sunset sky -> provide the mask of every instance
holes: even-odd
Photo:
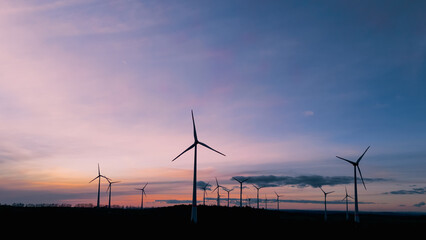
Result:
[[[112,203],[125,206],[140,206],[140,189],[147,181],[145,207],[154,207],[191,202],[194,151],[189,151],[175,161],[170,161],[193,143],[191,112],[193,108],[199,140],[224,153],[225,157],[204,148],[198,150],[198,180],[214,184],[216,176],[221,185],[232,188],[240,185],[230,178],[237,176],[251,177],[243,194],[244,198],[255,198],[256,192],[251,183],[267,186],[260,190],[261,199],[269,198],[268,208],[276,208],[274,191],[280,194],[280,209],[323,209],[323,194],[318,187],[335,192],[327,197],[329,210],[344,210],[345,187],[353,197],[353,167],[335,156],[355,160],[370,146],[360,165],[367,189],[358,183],[360,211],[426,211],[426,1],[219,1],[65,0],[1,0],[0,9],[0,204],[28,203],[96,203],[97,184],[88,182],[97,175],[98,162],[103,175],[120,182],[112,186]],[[106,181],[102,183],[101,204],[107,204]],[[215,204],[216,193],[208,191],[208,204]],[[239,189],[234,189],[230,195],[233,200],[239,199]],[[198,191],[198,200],[202,202],[202,190]]]

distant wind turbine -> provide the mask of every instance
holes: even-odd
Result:
[[[264,187],[257,186],[253,184],[252,185],[256,188],[257,192],[257,209],[259,209],[259,190]]]
[[[118,183],[121,181],[117,181],[113,182],[109,180],[111,179],[107,179],[107,180],[109,184],[109,185],[106,191],[107,193],[109,190],[109,201],[108,208],[111,208],[111,198],[112,184]]]
[[[267,201],[268,203],[267,195],[265,193],[265,209],[267,209]]]
[[[144,194],[146,197],[145,187],[149,184],[147,183],[146,183],[143,188],[138,189],[137,187],[136,190],[140,190],[141,192],[141,209],[145,208],[144,207],[143,204],[143,200]]]
[[[100,206],[100,187],[101,177],[107,179],[108,181],[108,178],[102,175],[101,175],[100,171],[100,167],[98,162],[98,176],[94,178],[94,179],[89,182],[90,183],[97,179],[99,179],[98,186],[97,204],[97,208],[101,207]]]
[[[326,205],[327,199],[327,195],[333,193],[334,191],[329,192],[325,192],[320,186],[321,191],[324,193],[324,207],[325,205],[324,212],[324,220],[327,221],[327,209]]]
[[[355,206],[354,219],[356,223],[359,223],[358,203],[357,184],[357,169],[358,169],[361,179],[365,189],[367,190],[363,179],[361,171],[359,167],[359,164],[361,160],[370,147],[369,145],[362,155],[358,158],[356,162],[351,161],[347,159],[337,156],[336,157],[349,163],[353,165],[354,169],[354,188],[355,202]]]
[[[242,188],[243,190],[242,184],[250,178],[238,179],[234,177],[231,179],[233,179],[238,182],[240,183],[240,207],[242,207]]]
[[[206,194],[206,192],[208,187],[211,186],[208,182],[206,185],[205,183],[205,187],[204,185],[201,189],[203,189],[203,205],[205,205],[205,200],[207,192]]]
[[[230,189],[228,189],[224,187],[221,187],[227,192],[228,196],[227,207],[231,206],[230,205],[230,192],[234,190],[234,188]]]
[[[280,195],[278,195],[274,190],[275,195],[276,193],[277,199],[277,210],[281,209],[279,207],[279,203],[280,199],[279,201]]]
[[[219,193],[220,188],[223,188],[223,186],[219,185],[217,178],[216,179],[216,187],[212,192],[216,191],[217,189],[217,206],[220,206],[220,191]]]
[[[342,200],[342,201],[345,200],[346,200],[346,218],[347,222],[349,220],[348,205],[348,198],[352,198],[353,199],[350,195],[348,195],[346,187],[345,186],[345,191],[346,195],[345,196]]]
[[[194,148],[194,162],[193,183],[193,190],[192,203],[191,220],[193,223],[197,223],[197,207],[196,209],[197,203],[197,197],[196,193],[197,189],[196,185],[197,181],[196,182],[197,176],[197,145],[199,144],[205,147],[222,155],[224,156],[226,155],[218,151],[199,141],[197,136],[194,118],[193,111],[191,110],[192,119],[193,125],[193,129],[194,143],[190,146],[184,151],[172,160],[173,161],[174,161],[187,151],[193,148]]]

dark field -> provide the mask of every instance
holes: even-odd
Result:
[[[198,233],[203,237],[216,236],[239,236],[243,237],[264,236],[283,238],[290,238],[290,235],[301,237],[328,235],[337,236],[376,236],[381,237],[401,234],[405,237],[414,237],[422,239],[426,236],[426,215],[366,213],[360,215],[361,223],[356,225],[352,220],[346,222],[344,212],[334,212],[328,213],[328,220],[325,224],[322,212],[306,211],[279,211],[248,208],[204,206],[198,206],[198,225],[190,224],[190,218],[191,206],[181,205],[180,206],[146,209],[123,209],[55,207],[22,207],[0,206],[1,228],[3,233],[14,233],[18,236],[26,234],[65,237],[95,235],[129,237],[135,234],[142,234],[139,238],[152,238],[145,234],[153,234],[152,239],[161,236],[183,236]]]

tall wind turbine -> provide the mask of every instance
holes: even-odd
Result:
[[[109,185],[106,191],[107,193],[109,190],[109,201],[108,208],[111,208],[111,198],[112,184],[118,183],[121,181],[117,181],[113,182],[109,180],[111,179],[107,179],[107,180],[109,184]]]
[[[205,183],[205,187],[204,185],[201,189],[203,189],[203,205],[205,205],[205,200],[207,192],[206,194],[206,192],[208,187],[211,186],[208,182],[206,185]]]
[[[100,171],[100,167],[98,162],[98,176],[91,180],[89,183],[93,182],[94,180],[99,179],[98,186],[97,204],[97,208],[101,207],[100,206],[100,186],[101,178],[104,178],[108,180],[108,178],[102,175],[101,175]]]
[[[242,184],[250,178],[238,179],[234,177],[231,179],[233,179],[238,182],[240,183],[240,207],[242,207],[242,188],[243,190]]]
[[[345,200],[346,200],[346,221],[350,220],[349,219],[348,206],[348,198],[352,198],[353,199],[350,195],[348,195],[346,187],[345,186],[345,190],[346,194],[344,198],[343,197],[342,201]]]
[[[334,191],[329,192],[325,192],[320,186],[321,191],[324,193],[324,204],[325,208],[324,211],[324,220],[327,221],[327,209],[326,204],[327,200],[325,199],[327,199],[327,195],[333,193]]]
[[[228,189],[224,187],[222,187],[228,194],[227,208],[228,207],[230,206],[230,192],[234,190],[234,188],[230,189]]]
[[[356,162],[351,161],[347,159],[337,156],[336,157],[349,163],[353,165],[354,169],[354,190],[355,200],[355,204],[354,221],[357,223],[359,223],[358,204],[357,184],[357,169],[358,169],[361,179],[365,189],[367,190],[363,179],[361,171],[359,167],[359,164],[361,160],[370,147],[369,145],[362,155],[358,158]]]
[[[172,160],[172,162],[178,158],[183,154],[189,150],[193,148],[194,148],[194,163],[193,184],[193,190],[192,203],[191,220],[192,222],[197,223],[197,212],[196,205],[197,207],[197,202],[196,197],[197,199],[196,193],[197,189],[196,185],[197,181],[196,182],[197,164],[197,145],[199,144],[205,147],[222,155],[224,156],[226,155],[218,151],[199,141],[197,136],[194,118],[193,111],[191,110],[192,119],[193,125],[193,129],[194,143],[190,146],[184,151]]]
[[[257,209],[259,209],[259,190],[264,187],[257,186],[253,184],[252,185],[256,188],[257,192]]]
[[[148,184],[149,183],[146,183],[143,188],[137,189],[136,187],[136,190],[140,190],[141,192],[141,209],[145,208],[143,206],[143,200],[144,194],[146,197],[145,188]]]
[[[212,192],[216,191],[217,189],[217,206],[220,206],[220,193],[219,191],[222,186],[223,189],[223,186],[219,185],[217,178],[216,179],[216,185],[217,183],[216,187]]]
[[[274,190],[275,195],[276,193],[277,199],[277,210],[281,209],[279,207],[279,201],[280,195],[278,195]]]

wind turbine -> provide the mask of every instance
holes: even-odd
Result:
[[[343,197],[342,201],[345,200],[346,200],[346,218],[347,222],[349,220],[348,207],[348,198],[352,198],[353,199],[350,195],[348,195],[346,187],[345,186],[345,190],[346,194],[344,198]]]
[[[230,189],[228,189],[224,187],[222,187],[228,194],[228,200],[227,205],[229,208],[230,202],[230,192],[234,190],[234,188]]]
[[[325,192],[320,186],[321,191],[324,193],[324,198],[325,196],[324,201],[325,208],[324,213],[324,220],[327,221],[327,212],[326,201],[327,195],[333,193],[334,191],[329,192]]]
[[[206,193],[208,187],[211,186],[208,182],[206,185],[205,183],[205,187],[204,185],[201,189],[203,189],[203,205],[205,205],[205,201]]]
[[[233,179],[238,182],[240,183],[240,207],[242,207],[242,191],[243,187],[242,189],[242,184],[250,178],[238,179],[234,177],[231,179]]]
[[[140,189],[136,188],[136,190],[140,190],[141,192],[141,209],[145,208],[143,206],[143,200],[144,194],[146,197],[145,188],[148,184],[147,182],[142,189],[141,187]]]
[[[267,209],[267,201],[268,203],[267,195],[265,193],[265,209]]]
[[[174,161],[187,151],[193,148],[194,148],[194,163],[193,184],[193,192],[192,203],[191,220],[192,222],[197,223],[197,211],[196,207],[197,203],[196,197],[197,198],[196,194],[196,190],[197,190],[196,186],[197,180],[196,182],[197,164],[197,145],[199,144],[205,147],[222,155],[224,156],[226,155],[218,151],[199,141],[197,136],[194,118],[193,111],[191,110],[192,119],[193,125],[193,129],[194,143],[190,146],[184,151],[172,160],[172,162]]]
[[[276,193],[277,199],[277,210],[281,209],[279,207],[279,201],[280,195],[278,195],[274,190],[275,195]]]
[[[217,189],[217,206],[220,206],[220,193],[219,191],[222,186],[223,189],[223,186],[219,185],[217,178],[216,177],[216,182],[217,186],[216,187],[212,192],[216,191]]]
[[[109,190],[109,201],[108,208],[111,208],[111,198],[112,184],[121,182],[119,181],[111,182],[110,179],[107,178],[107,180],[109,183],[109,185],[106,191],[107,193]]]
[[[364,186],[365,190],[367,190],[363,179],[361,171],[359,167],[359,164],[361,160],[370,147],[369,145],[366,150],[364,152],[358,159],[356,162],[351,161],[347,159],[337,156],[336,157],[349,163],[353,165],[354,169],[354,188],[355,202],[355,206],[354,219],[356,223],[359,223],[358,204],[357,184],[357,172],[356,170],[358,169],[362,182]]]
[[[100,167],[98,162],[98,176],[91,180],[89,183],[93,182],[94,180],[99,179],[98,186],[97,204],[97,208],[101,207],[100,206],[100,187],[101,177],[102,177],[108,180],[108,178],[102,175],[101,175],[100,171]]]
[[[257,192],[257,209],[259,209],[259,190],[264,187],[255,186],[257,185],[251,184],[256,188]]]

